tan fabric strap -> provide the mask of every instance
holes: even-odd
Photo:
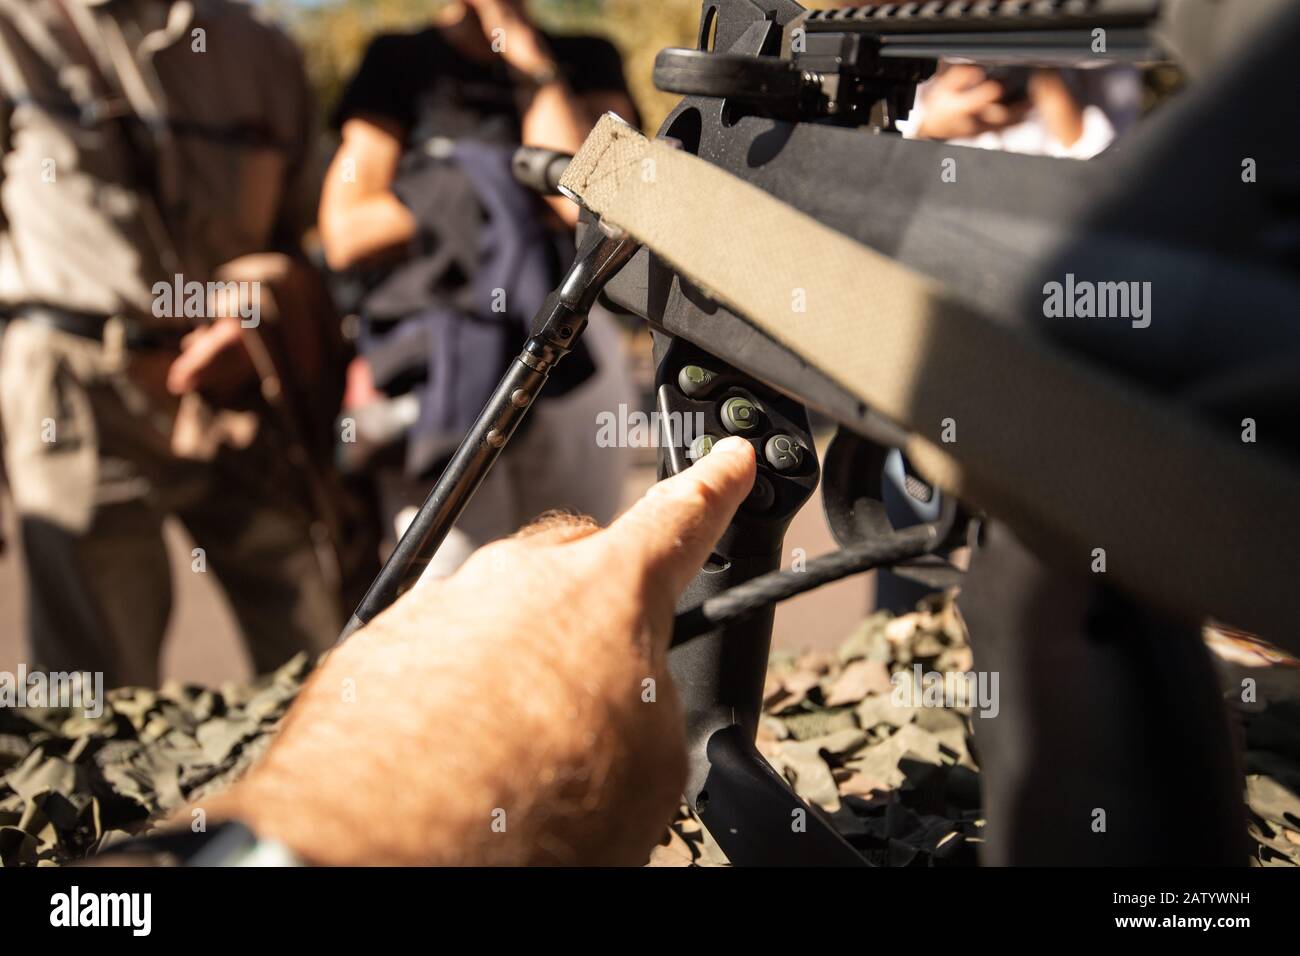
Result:
[[[610,115],[599,123],[567,171],[562,184],[607,222],[624,229],[693,283],[836,380],[846,390],[915,434],[905,451],[923,474],[948,491],[1006,521],[1056,565],[1089,574],[1101,548],[1111,583],[1163,606],[1196,615],[1213,615],[1300,650],[1294,619],[1300,604],[1290,578],[1300,566],[1300,474],[1256,448],[1218,435],[1153,396],[1043,341],[992,322],[954,301],[939,284],[861,245],[705,160],[646,137]]]

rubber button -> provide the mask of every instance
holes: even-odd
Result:
[[[770,437],[764,445],[764,454],[768,464],[778,472],[791,472],[801,467],[804,459],[805,449],[795,438],[785,434],[777,434]]]
[[[756,430],[759,424],[760,412],[758,407],[755,403],[744,397],[734,397],[726,400],[722,406],[720,416],[725,427],[734,434],[744,434]]]
[[[776,500],[776,492],[770,481],[762,475],[757,475],[752,490],[743,504],[746,509],[757,512],[765,512],[771,509]]]
[[[709,391],[717,376],[714,372],[697,365],[686,365],[680,371],[678,377],[678,384],[680,389],[687,397],[696,398],[703,396]]]
[[[706,434],[698,436],[692,443],[687,453],[690,460],[694,462],[705,456],[711,451],[716,440],[714,437]]]

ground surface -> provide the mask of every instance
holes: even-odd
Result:
[[[901,706],[895,701],[890,676],[919,662],[925,670],[962,671],[971,668],[970,653],[957,615],[949,605],[892,619],[882,613],[861,623],[831,652],[773,655],[758,746],[801,796],[828,812],[834,825],[869,861],[883,865],[974,865],[981,839],[978,770],[968,746],[968,710]],[[112,692],[108,709],[96,720],[65,712],[0,709],[0,861],[5,865],[56,865],[85,857],[195,799],[229,785],[262,753],[309,666],[302,658],[258,682],[213,689],[175,683],[161,690],[125,689]],[[1232,709],[1245,745],[1244,792],[1257,865],[1300,865],[1300,665],[1244,639],[1213,632],[1209,635],[1227,682],[1238,686],[1243,673],[1257,678],[1260,699],[1249,707]],[[648,861],[655,866],[725,865],[726,858],[684,807]]]

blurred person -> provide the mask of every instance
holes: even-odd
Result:
[[[911,114],[896,125],[909,138],[934,139],[972,147],[1063,158],[1088,159],[1104,150],[1137,117],[1140,89],[1137,71],[1125,67],[1090,70],[1034,69],[1015,67],[988,70],[972,65],[949,63],[919,88]]]
[[[397,467],[378,466],[386,515],[399,535],[524,341],[532,318],[574,257],[571,233],[579,210],[569,199],[536,197],[513,180],[509,160],[520,143],[574,153],[606,110],[634,118],[618,52],[606,41],[590,37],[551,37],[532,24],[518,0],[470,0],[445,7],[428,29],[375,38],[333,119],[342,137],[322,191],[319,219],[323,244],[330,267],[361,277],[361,356],[350,373],[348,406],[359,424],[376,409],[386,409],[406,427]],[[431,575],[450,574],[477,546],[504,535],[547,509],[566,508],[608,521],[620,504],[628,451],[596,447],[597,417],[634,403],[612,319],[597,309],[579,348],[553,374],[542,400],[511,443],[430,565]]]
[[[186,563],[196,572],[212,569],[228,597],[258,672],[273,669],[295,653],[329,647],[343,619],[341,552],[329,548],[330,523],[319,509],[321,486],[300,466],[314,441],[308,426],[290,427],[290,400],[314,401],[330,392],[333,356],[324,322],[323,284],[295,257],[313,198],[307,174],[309,95],[297,50],[245,3],[152,0],[0,0],[0,146],[3,150],[1,296],[8,320],[0,345],[0,396],[5,460],[26,570],[27,636],[34,665],[51,670],[102,670],[106,685],[154,685],[171,603],[170,568],[162,534],[164,517],[177,516],[198,546]]]

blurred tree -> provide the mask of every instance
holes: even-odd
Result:
[[[655,132],[680,96],[662,93],[654,88],[652,77],[654,58],[666,46],[695,46],[701,7],[700,0],[549,0],[538,0],[532,5],[537,17],[547,28],[556,32],[583,32],[606,36],[620,48],[630,89],[640,112],[646,130]]]
[[[668,46],[694,45],[701,4],[696,0],[535,0],[529,6],[539,22],[548,30],[558,33],[585,33],[606,36],[618,46],[623,55],[630,88],[648,130],[657,129],[677,98],[654,90],[652,79],[653,60],[659,50]],[[286,0],[267,0],[266,7],[288,26],[303,50],[309,76],[317,94],[321,115],[328,116],[374,35],[382,32],[417,29],[427,24],[436,12],[451,0],[334,0],[306,6]]]
[[[371,38],[377,33],[417,28],[427,22],[436,10],[445,5],[445,0],[334,0],[306,6],[287,0],[270,0],[265,5],[292,33],[302,49],[309,77],[316,92],[318,107],[322,116],[328,116],[357,67]]]

